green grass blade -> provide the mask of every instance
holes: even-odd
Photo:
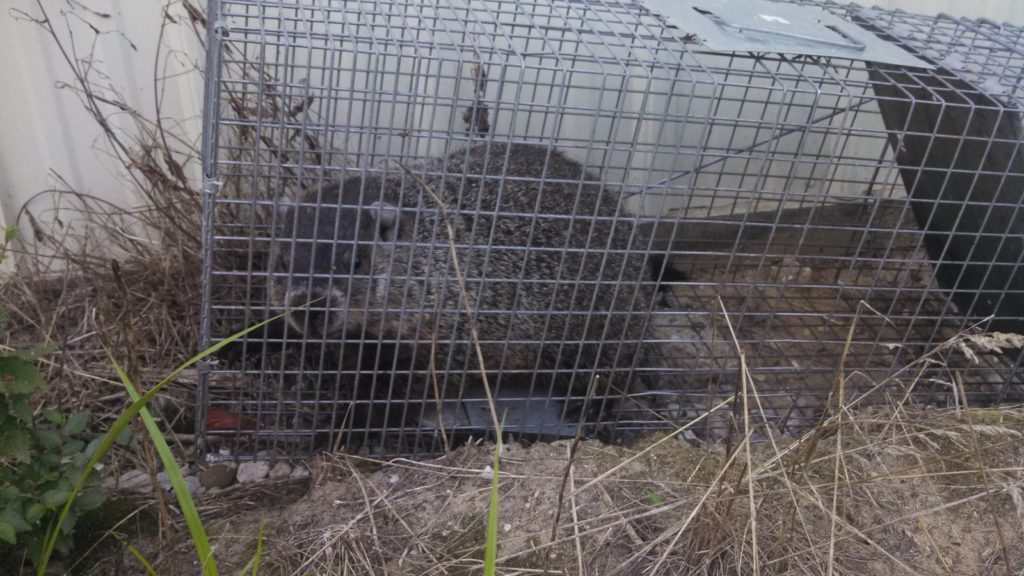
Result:
[[[128,549],[135,557],[144,568],[149,576],[158,576],[154,568],[136,548],[129,544],[125,543],[125,545]]]
[[[498,493],[499,483],[498,466],[500,446],[500,440],[495,452],[486,530],[485,552],[484,565],[484,576],[495,576],[496,570],[497,530],[498,518]]]
[[[257,576],[260,561],[262,553],[262,547],[264,538],[263,533],[263,520],[261,516],[258,526],[257,541],[257,546],[254,555],[239,573],[239,576],[245,576],[247,572],[251,572],[251,576]]]
[[[101,440],[96,450],[90,458],[56,522],[46,544],[37,569],[37,576],[44,576],[58,536],[74,501],[84,485],[94,467],[108,450],[120,433],[149,401],[169,382],[184,370],[206,357],[213,354],[234,341],[284,316],[291,311],[287,311],[234,334],[200,352],[178,367],[119,415]]]
[[[139,412],[173,488],[183,516],[186,522],[204,574],[208,576],[218,576],[219,572],[216,565],[205,529],[200,518],[193,499],[185,483],[183,475],[165,438],[148,410],[143,407]],[[139,401],[140,397],[134,385],[108,349],[108,355],[117,373],[133,402]]]
[[[483,576],[496,576],[496,558],[498,529],[499,479],[499,458],[502,446],[502,427],[498,428],[493,461],[491,485],[487,520]]]

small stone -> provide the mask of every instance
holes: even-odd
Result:
[[[310,477],[310,472],[306,467],[302,466],[296,466],[292,472],[291,471],[290,477],[294,479],[305,478]]]
[[[156,478],[158,483],[164,491],[168,491],[172,490],[172,486],[166,471],[158,473]]]
[[[396,485],[399,482],[400,478],[398,474],[391,474],[388,478],[388,483],[392,485]]]
[[[510,532],[512,529],[512,525],[508,523],[507,523],[503,525],[503,528],[504,532]]]
[[[491,479],[493,476],[493,470],[490,465],[488,465],[482,470],[481,475],[481,477],[485,479]]]
[[[189,494],[195,494],[200,488],[199,477],[194,475],[189,475],[181,479],[185,484],[185,490],[187,490]]]
[[[149,475],[145,470],[135,469],[124,473],[117,480],[116,489],[124,491],[147,491],[150,487],[150,480]]]
[[[268,475],[271,467],[270,463],[266,461],[247,461],[240,464],[237,471],[237,481],[241,484],[250,484],[260,481]]]
[[[293,471],[292,466],[288,463],[284,461],[278,461],[270,470],[268,476],[269,480],[275,481],[284,479],[290,476]]]
[[[208,489],[217,488],[224,488],[231,485],[236,479],[236,466],[221,463],[207,468],[199,473],[199,480],[202,486]]]

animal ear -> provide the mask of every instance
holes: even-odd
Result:
[[[370,214],[377,226],[380,239],[388,240],[392,240],[396,237],[399,218],[399,211],[394,205],[382,200],[377,200],[370,204]]]

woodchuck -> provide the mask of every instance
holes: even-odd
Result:
[[[488,373],[526,375],[540,386],[549,382],[548,394],[585,391],[595,374],[606,374],[603,386],[615,381],[619,390],[627,384],[611,373],[632,366],[640,353],[655,289],[647,270],[645,240],[636,232],[633,219],[620,211],[620,191],[601,186],[599,178],[557,150],[535,144],[479,144],[426,163],[422,182],[395,167],[389,176],[357,176],[311,191],[285,210],[283,229],[274,251],[271,293],[275,305],[293,307],[318,299],[308,312],[290,314],[290,325],[308,338],[333,338],[396,343],[416,357],[415,366],[433,369],[472,374],[480,371],[452,255],[452,237]],[[447,218],[430,191],[444,204]]]

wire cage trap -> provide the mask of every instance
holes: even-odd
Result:
[[[786,433],[817,422],[842,365],[849,398],[869,403],[896,389],[924,403],[1021,401],[1019,342],[1004,336],[999,349],[967,355],[952,340],[989,331],[1024,333],[1022,90],[1023,29],[1006,24],[821,2],[601,0],[422,2],[210,0],[205,133],[203,343],[209,345],[288,309],[301,308],[239,339],[202,366],[197,419],[202,450],[234,457],[293,455],[333,448],[388,454],[433,454],[494,428],[495,416],[520,437],[552,438],[583,432],[612,440],[632,432],[673,428],[721,404],[738,388],[741,348],[760,402],[757,419]],[[694,430],[711,439],[727,432],[730,417],[706,417]]]

